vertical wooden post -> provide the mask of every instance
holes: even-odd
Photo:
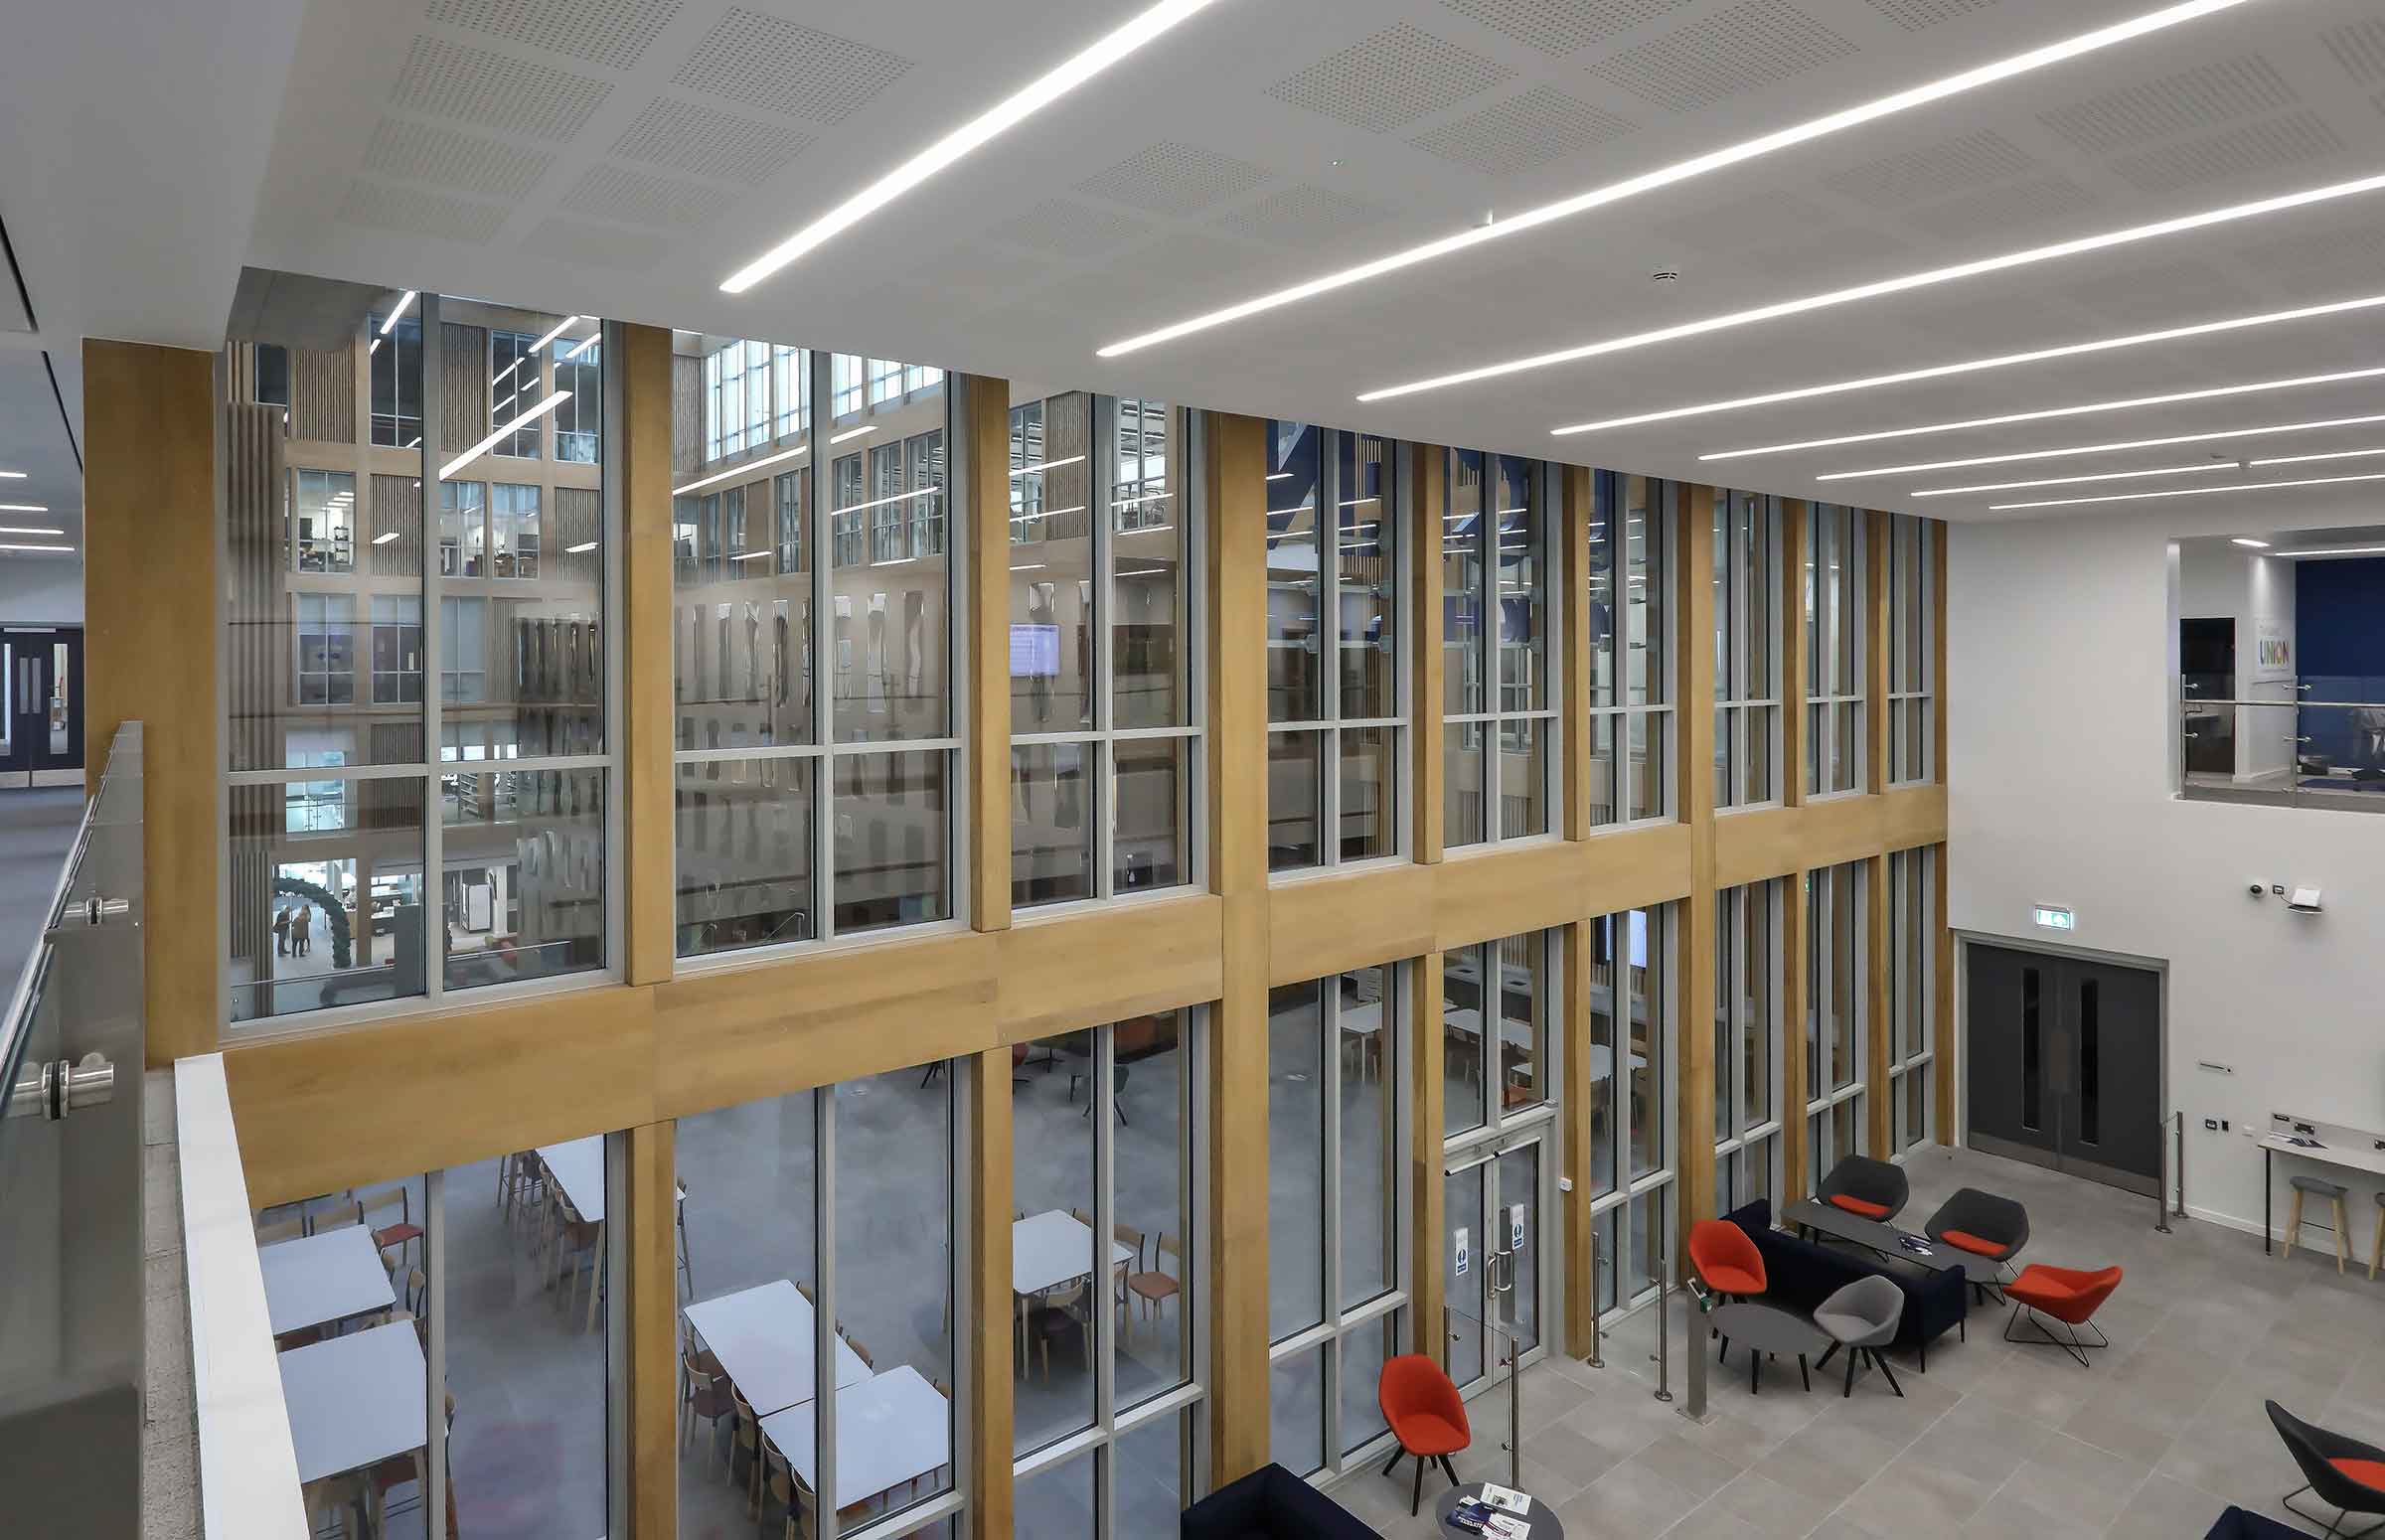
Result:
[[[1782,1191],[1786,1200],[1804,1196],[1812,1184],[1808,1144],[1808,1036],[1819,1026],[1812,1017],[1810,991],[1808,872],[1798,868],[1781,879],[1782,900],[1778,926],[1783,963],[1781,981],[1782,1057],[1781,1107],[1784,1129]]]
[[[625,982],[636,986],[667,981],[673,975],[676,949],[676,879],[674,867],[675,749],[672,437],[674,420],[672,333],[663,327],[621,326],[621,423],[615,427],[620,459],[622,625],[622,821],[625,922]]]
[[[972,1459],[970,1469],[976,1533],[991,1536],[1012,1534],[1014,1506],[1013,1453],[1015,1440],[1012,1238],[1014,1141],[1011,1050],[1006,1046],[977,1054],[970,1086],[970,1211],[975,1217],[973,1268],[977,1298],[968,1339],[972,1409],[969,1425]]]
[[[970,375],[963,380],[961,395],[966,477],[954,510],[966,531],[968,711],[969,912],[972,928],[979,931],[1006,931],[1011,926],[1012,831],[1010,819],[1009,534],[1010,409],[1008,380]]]
[[[1564,1254],[1563,1279],[1567,1351],[1578,1358],[1591,1353],[1593,1320],[1596,1312],[1596,1281],[1590,1264],[1595,1222],[1593,1086],[1590,1047],[1590,994],[1588,982],[1593,964],[1593,920],[1576,920],[1560,928],[1564,985],[1561,1116],[1563,1128],[1563,1169],[1572,1189],[1561,1194]],[[1577,774],[1575,763],[1568,762],[1569,781]]]
[[[1937,1141],[1950,1147],[1956,1143],[1958,1055],[1955,944],[1948,907],[1951,843],[1939,845],[1934,864],[1935,957],[1933,1018]],[[1948,550],[1953,526],[1942,521],[1935,526],[1933,548],[1932,665],[1934,763],[1936,780],[1942,785],[1952,785],[1948,757],[1951,694],[1948,674]]]
[[[1889,857],[1876,853],[1863,862],[1866,895],[1863,914],[1865,946],[1868,957],[1864,982],[1866,1014],[1869,1025],[1865,1072],[1870,1089],[1866,1098],[1867,1152],[1876,1158],[1887,1159],[1893,1152],[1893,1089],[1889,1072],[1896,1045],[1889,942]]]
[[[1443,1247],[1446,1243],[1442,1155],[1444,1122],[1444,1039],[1440,1009],[1444,957],[1437,951],[1426,954],[1415,964],[1410,1108],[1412,1166],[1411,1348],[1447,1366],[1448,1344],[1441,1325],[1444,1298]]]
[[[1441,862],[1445,852],[1446,776],[1443,711],[1445,653],[1442,561],[1447,451],[1440,445],[1406,445],[1413,475],[1409,540],[1412,596],[1410,628],[1413,669],[1411,718],[1414,860],[1425,863]]]
[[[91,339],[83,344],[84,588],[91,597],[85,628],[85,794],[96,795],[114,732],[127,719],[144,722],[144,961],[147,1057],[152,1067],[217,1048],[222,1015],[217,918],[224,897],[218,855],[225,832],[217,820],[223,759],[219,746],[216,415],[215,355],[181,349]]]
[[[1783,590],[1779,601],[1781,658],[1779,674],[1782,693],[1782,734],[1781,801],[1784,807],[1802,805],[1806,795],[1809,679],[1806,632],[1808,623],[1806,553],[1811,507],[1804,499],[1779,499],[1782,514],[1780,535],[1783,546]]]
[[[1714,1024],[1717,993],[1714,813],[1715,684],[1713,549],[1714,489],[1704,484],[1678,484],[1675,535],[1676,719],[1678,735],[1676,806],[1689,834],[1691,877],[1676,923],[1676,1118],[1675,1159],[1679,1233],[1685,1237],[1689,1224],[1714,1214]]]
[[[1264,423],[1255,418],[1214,412],[1206,418],[1203,465],[1210,510],[1206,556],[1211,611],[1205,644],[1209,671],[1208,762],[1209,861],[1212,889],[1222,900],[1222,993],[1213,1014],[1210,1045],[1210,1255],[1212,1482],[1222,1484],[1265,1463],[1269,1458],[1268,1288],[1269,1192],[1267,1112],[1269,952],[1267,870],[1266,523]]]
[[[630,1504],[634,1533],[643,1536],[672,1536],[678,1533],[679,1366],[675,1123],[666,1121],[628,1130],[629,1312],[629,1391],[628,1426]]]

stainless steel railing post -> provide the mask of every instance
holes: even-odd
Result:
[[[1603,1341],[1602,1310],[1599,1300],[1599,1246],[1597,1225],[1594,1219],[1590,1226],[1589,1273],[1592,1294],[1590,1316],[1591,1344],[1588,1365],[1594,1368],[1604,1368],[1602,1352]]]
[[[2167,1137],[2170,1118],[2166,1115],[2157,1120],[2156,1129],[2159,1171],[2156,1189],[2156,1232],[2166,1234],[2171,1233],[2169,1222],[2170,1144]]]
[[[1669,1259],[1661,1255],[1657,1258],[1658,1270],[1659,1353],[1655,1356],[1660,1367],[1659,1386],[1655,1393],[1655,1400],[1668,1403],[1673,1400],[1670,1387],[1670,1337],[1669,1324],[1670,1289],[1670,1273]]]
[[[2182,1109],[2174,1115],[2176,1122],[2175,1136],[2174,1184],[2174,1216],[2183,1217],[2187,1214],[2184,1199],[2185,1175],[2185,1150],[2184,1135],[2186,1131]]]

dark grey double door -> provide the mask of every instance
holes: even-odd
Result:
[[[2157,974],[2145,969],[1972,943],[1967,949],[1969,1143],[1979,1149],[2151,1195],[2159,1186],[2161,1086],[2160,987]]]

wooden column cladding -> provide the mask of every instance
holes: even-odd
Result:
[[[1878,1158],[1888,1158],[1893,1150],[1893,1095],[1889,1071],[1894,1043],[1890,981],[1888,858],[1883,851],[1865,859],[1863,924],[1865,960],[1863,985],[1868,1028],[1866,1050],[1866,1152]],[[1873,796],[1883,794],[1892,779],[1890,686],[1892,557],[1891,515],[1873,511],[1865,516],[1866,581],[1864,585],[1866,787]]]
[[[1955,1145],[1958,1126],[1956,1099],[1958,1037],[1956,1027],[1956,950],[1948,906],[1951,843],[1940,843],[1934,864],[1934,916],[1936,920],[1933,1018],[1937,1142]],[[1948,755],[1951,693],[1948,676],[1948,547],[1953,536],[1951,523],[1938,523],[1932,560],[1932,613],[1933,764],[1942,799],[1951,779]]]
[[[1406,445],[1411,476],[1410,571],[1413,596],[1410,645],[1413,673],[1410,692],[1414,861],[1427,864],[1442,861],[1445,851],[1444,669],[1445,665],[1443,549],[1448,451],[1437,445]],[[1334,617],[1325,617],[1328,628],[1336,624]]]
[[[243,769],[277,764],[276,703],[290,698],[287,646],[278,619],[290,610],[282,543],[285,472],[282,408],[237,400],[226,405],[225,544],[229,593],[224,636],[227,704],[225,738],[230,765]],[[286,815],[280,787],[247,786],[229,788],[230,845],[227,927],[230,955],[244,977],[265,979],[273,973],[273,866],[265,838],[278,831]]]
[[[1211,503],[1207,544],[1210,780],[1207,788],[1210,884],[1222,902],[1220,991],[1211,1025],[1209,1123],[1211,1244],[1207,1272],[1212,1324],[1211,1478],[1220,1485],[1269,1461],[1269,1319],[1268,980],[1270,973],[1269,898],[1267,883],[1267,785],[1265,423],[1250,417],[1218,413],[1207,417],[1202,478]]]
[[[626,978],[632,984],[659,983],[673,977],[676,950],[675,792],[673,425],[674,362],[671,333],[664,328],[620,326],[623,422],[617,431],[621,519],[623,722],[619,725],[624,792]]]
[[[1714,488],[1699,484],[1680,484],[1674,498],[1676,706],[1673,714],[1678,726],[1676,809],[1689,834],[1690,892],[1677,907],[1673,961],[1676,1007],[1674,1050],[1677,1128],[1674,1156],[1680,1234],[1714,1212],[1714,1018],[1717,1000],[1714,806],[1716,660],[1714,643]]]
[[[971,1276],[978,1297],[963,1343],[956,1343],[956,1356],[966,1356],[967,1425],[961,1433],[969,1448],[976,1533],[991,1536],[1013,1533],[1015,1418],[1013,1276],[1014,1125],[1012,1053],[1007,1046],[978,1053],[964,1089],[973,1156],[965,1177],[974,1225],[970,1238]]]
[[[676,1244],[677,1198],[675,1124],[667,1121],[633,1128],[628,1133],[627,1166],[630,1239],[628,1358],[629,1488],[633,1530],[638,1535],[675,1535],[678,1524],[680,1374],[679,1295]]]
[[[1808,935],[1809,927],[1806,867],[1799,863],[1784,868],[1778,927],[1783,964],[1781,972],[1781,1113],[1783,1124],[1783,1193],[1790,1198],[1802,1196],[1809,1186],[1806,1108],[1807,1046],[1810,1030]],[[1806,564],[1812,505],[1800,498],[1780,501],[1782,549],[1781,638],[1782,742],[1781,801],[1784,809],[1802,808],[1806,799],[1807,742],[1810,729],[1807,632],[1809,591]]]
[[[1012,921],[1010,598],[1010,387],[1006,380],[970,376],[959,378],[960,496],[953,501],[966,542],[968,718],[967,722],[968,911],[974,930],[1008,930]]]
[[[83,345],[84,502],[84,587],[93,598],[85,623],[85,791],[95,794],[117,726],[138,718],[144,725],[144,988],[149,1063],[154,1066],[217,1047],[221,1014],[218,905],[224,901],[219,869],[218,792],[223,763],[217,664],[221,594],[217,578],[217,355],[93,339]],[[244,454],[245,498],[253,505],[276,470],[273,454],[251,442]],[[265,643],[245,638],[249,669],[275,667],[252,654]]]

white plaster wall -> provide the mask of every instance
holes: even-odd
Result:
[[[2163,1104],[2188,1114],[2188,1204],[2206,1215],[2258,1226],[2262,1213],[2261,1158],[2243,1136],[2263,1131],[2273,1108],[2385,1131],[2385,815],[2178,802],[2172,794],[2175,630],[2172,538],[2274,532],[2282,523],[2275,501],[2268,516],[2203,506],[2125,515],[1953,527],[1949,539],[1950,923],[1964,931],[2032,939],[2031,903],[2069,904],[2077,913],[2076,946],[2167,962],[2170,1071]],[[2385,524],[2385,499],[2299,500],[2282,511],[2294,529]],[[2245,891],[2252,880],[2322,886],[2327,912],[2305,918]],[[2205,1133],[2202,1118],[2229,1118],[2233,1134]],[[2356,1216],[2355,1231],[2373,1227],[2373,1207]],[[2230,1066],[2233,1074],[2197,1068],[2203,1059]]]
[[[16,556],[0,558],[0,624],[81,624],[85,619],[80,558]]]

